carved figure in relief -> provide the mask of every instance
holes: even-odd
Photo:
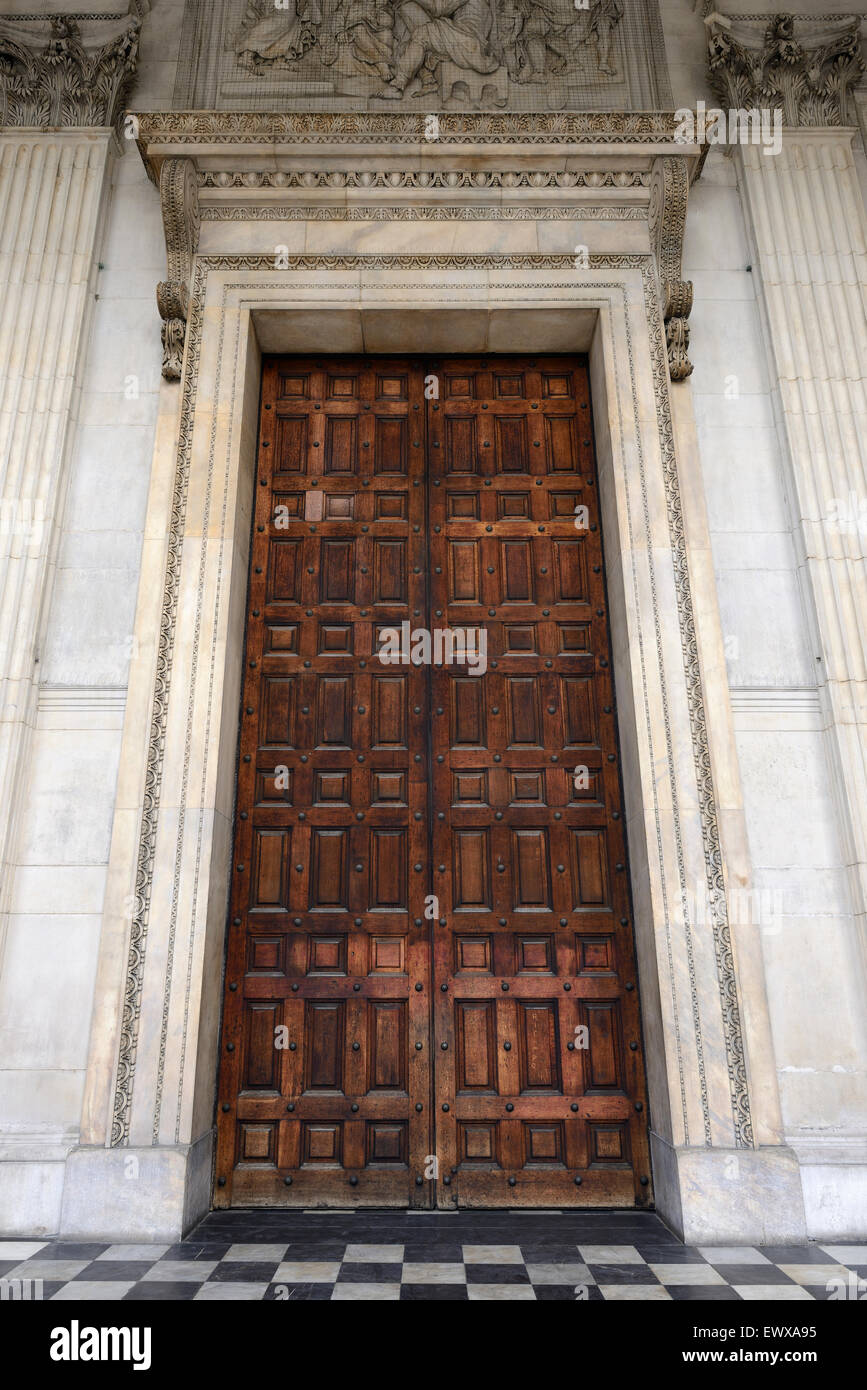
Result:
[[[591,42],[595,48],[598,70],[609,76],[617,76],[612,60],[613,32],[623,15],[623,0],[589,0],[588,9],[577,9],[573,0],[513,0],[523,16],[516,41],[513,61],[517,65],[513,80],[524,83],[543,80],[547,73],[560,74],[579,57],[581,49]]]
[[[270,0],[250,0],[241,26],[235,39],[235,47],[240,64],[255,71],[299,59],[315,44],[322,17],[317,0],[288,0],[287,7],[276,10]]]
[[[322,62],[326,66],[334,66],[336,71],[349,75],[372,74],[387,82],[394,77],[393,63],[395,17],[393,4],[383,3],[371,5],[368,0],[337,0],[330,23],[324,15],[323,29],[327,26],[329,31],[320,41]]]
[[[449,61],[459,68],[480,74],[494,74],[502,64],[490,45],[495,26],[490,0],[409,0],[398,7],[397,17],[402,35],[394,63],[394,79],[376,95],[388,99],[400,100],[409,86],[418,79],[421,94],[437,90],[436,69],[442,61]]]

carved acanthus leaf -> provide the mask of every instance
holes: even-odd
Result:
[[[165,159],[160,170],[160,192],[168,262],[168,278],[157,285],[157,303],[162,320],[163,376],[169,380],[179,380],[181,375],[186,324],[189,312],[193,262],[198,245],[200,220],[199,216],[197,175],[194,161],[184,158]]]
[[[140,21],[134,15],[103,20],[71,16],[0,18],[0,127],[113,127],[117,122],[136,70]]]
[[[682,251],[686,220],[689,178],[686,160],[678,156],[661,156],[653,163],[648,214],[651,243],[654,253],[660,304],[665,326],[669,371],[672,381],[681,381],[691,374],[693,366],[688,357],[689,335],[688,318],[692,307],[693,291],[692,283],[682,279]]]
[[[842,126],[848,123],[849,94],[865,70],[859,16],[806,17],[783,13],[770,18],[734,17],[715,12],[707,17],[709,75],[714,90],[727,109],[781,109],[784,126]]]

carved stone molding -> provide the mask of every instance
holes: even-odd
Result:
[[[180,380],[187,318],[188,318],[193,261],[197,249],[200,225],[197,176],[194,161],[183,158],[175,158],[164,161],[160,173],[160,193],[167,252],[168,278],[157,285],[157,302],[162,319],[163,375],[167,380]]]
[[[688,318],[692,307],[693,283],[682,280],[682,254],[688,198],[689,176],[685,160],[676,156],[660,156],[653,165],[648,214],[651,243],[654,253],[660,304],[665,327],[669,372],[672,381],[682,381],[692,373],[693,366],[688,357],[689,335]]]
[[[41,18],[28,15],[0,19],[0,127],[114,127],[124,106],[137,65],[140,19],[134,14],[106,17],[68,14]]]
[[[711,84],[724,106],[730,109],[770,108],[781,109],[784,126],[843,126],[849,124],[849,95],[865,69],[861,40],[861,17],[857,15],[802,16],[785,13],[770,16],[730,16],[713,12],[705,20],[708,32],[708,65]]]
[[[204,170],[198,174],[199,187],[210,190],[249,189],[302,190],[306,191],[351,188],[374,190],[446,191],[492,189],[567,190],[577,188],[641,188],[649,185],[650,175],[644,170],[567,170],[435,169],[388,169],[329,169],[273,171]]]

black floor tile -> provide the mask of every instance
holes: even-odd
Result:
[[[484,1263],[468,1263],[465,1267],[468,1284],[522,1284],[531,1282],[523,1264],[516,1264],[500,1265]]]
[[[795,1282],[774,1265],[745,1264],[739,1265],[717,1265],[713,1266],[721,1276],[733,1285],[790,1284]]]
[[[34,1258],[41,1260],[94,1260],[110,1247],[108,1243],[82,1243],[55,1241],[43,1247]]]
[[[645,1242],[639,1242],[635,1247],[640,1255],[649,1263],[669,1264],[704,1264],[708,1263],[698,1250],[685,1247],[679,1244],[671,1246],[655,1246],[649,1245]]]
[[[675,1301],[741,1301],[740,1297],[732,1287],[724,1285],[666,1285],[670,1296]]]
[[[773,1263],[782,1264],[830,1264],[835,1262],[814,1244],[805,1246],[786,1246],[756,1247],[762,1255]]]
[[[156,1256],[152,1261],[131,1261],[97,1260],[88,1265],[70,1282],[87,1281],[120,1281],[139,1281],[156,1262]]]
[[[468,1301],[468,1295],[466,1286],[462,1284],[402,1284],[399,1301]]]
[[[463,1248],[461,1243],[454,1242],[446,1244],[434,1241],[428,1242],[414,1240],[405,1242],[404,1253],[404,1263],[463,1263]]]
[[[149,1281],[137,1284],[124,1295],[123,1301],[191,1301],[202,1286],[199,1282],[177,1281],[171,1282]]]
[[[519,1247],[526,1264],[583,1264],[576,1244],[568,1245],[553,1242],[547,1243],[538,1242],[531,1244],[521,1241]]]

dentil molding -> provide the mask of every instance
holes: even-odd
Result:
[[[137,67],[140,17],[149,7],[135,0],[128,13],[100,16],[91,14],[23,15],[0,18],[0,127],[114,127],[122,111]]]
[[[724,106],[730,109],[780,108],[785,127],[845,126],[849,123],[849,95],[865,70],[861,38],[861,15],[802,16],[793,14],[730,16],[713,11],[705,19],[708,35],[708,65],[711,84]]]

